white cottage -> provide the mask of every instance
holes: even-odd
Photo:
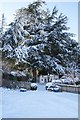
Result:
[[[52,82],[52,80],[60,78],[58,77],[60,76],[53,74],[54,75],[51,74],[49,75],[40,75],[39,80],[40,83],[43,83]]]

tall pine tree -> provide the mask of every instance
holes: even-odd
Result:
[[[58,11],[55,6],[52,11],[51,13],[47,8],[47,10],[43,10],[42,8],[42,4],[46,3],[44,2],[39,0],[39,1],[34,2],[31,4],[29,4],[27,8],[22,8],[18,10],[16,14],[15,20],[14,22],[10,24],[10,28],[6,31],[4,36],[3,37],[3,52],[4,57],[15,60],[15,64],[14,65],[18,64],[18,65],[22,64],[26,64],[27,68],[32,68],[34,74],[33,77],[36,76],[36,69],[38,69],[40,71],[44,71],[46,74],[51,73],[51,74],[55,73],[59,75],[62,75],[69,71],[67,70],[68,66],[70,68],[71,63],[76,63],[76,66],[78,66],[79,61],[75,59],[80,55],[80,48],[75,40],[72,39],[73,34],[67,32],[67,30],[70,28],[66,26],[67,20],[68,20],[67,17],[62,14],[58,15]],[[42,74],[44,73],[42,72],[41,72]]]

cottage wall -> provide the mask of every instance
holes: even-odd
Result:
[[[39,78],[39,82],[42,83],[52,82],[52,80],[57,79],[60,77],[56,75],[41,75]]]

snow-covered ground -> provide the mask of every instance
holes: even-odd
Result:
[[[63,93],[57,92],[59,93],[50,92],[46,91],[44,87],[44,85],[38,85],[38,89],[37,91],[33,91],[21,92],[18,90],[13,90],[0,88],[0,94],[2,90],[2,118],[78,118],[78,96],[77,94],[62,92]],[[1,104],[0,107],[1,109]]]

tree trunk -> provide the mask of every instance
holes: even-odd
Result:
[[[36,68],[34,68],[32,69],[33,77],[33,82],[36,82]]]

